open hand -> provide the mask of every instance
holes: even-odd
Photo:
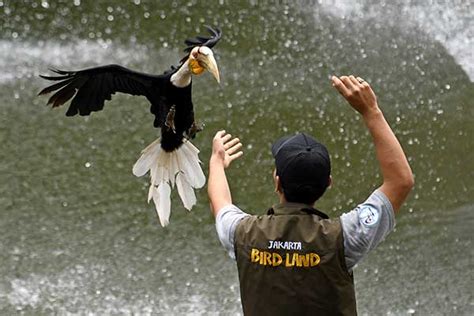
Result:
[[[379,110],[375,94],[368,83],[361,78],[352,75],[348,76],[343,76],[339,77],[334,76],[331,78],[332,84],[341,94],[349,103],[353,108],[363,115],[370,113],[374,110]]]
[[[243,152],[241,151],[242,145],[238,138],[234,138],[223,130],[217,132],[213,140],[212,150],[212,154],[211,159],[214,159],[223,163],[224,168],[228,167],[232,161],[242,156]]]

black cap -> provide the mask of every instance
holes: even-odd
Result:
[[[279,177],[281,185],[285,195],[286,200],[290,202],[312,203],[318,199],[325,191],[329,183],[329,178],[331,170],[329,154],[325,146],[312,137],[304,133],[300,133],[296,135],[283,137],[276,141],[272,146],[272,154],[275,159],[276,173]]]

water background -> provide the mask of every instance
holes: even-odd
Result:
[[[215,50],[223,84],[217,85],[208,73],[194,80],[193,94],[196,116],[207,128],[192,142],[200,148],[206,174],[212,136],[222,127],[243,140],[245,155],[227,172],[235,203],[248,212],[260,213],[277,201],[272,187],[270,143],[282,135],[304,130],[326,143],[332,158],[334,184],[317,206],[335,217],[364,200],[380,183],[374,149],[362,121],[329,84],[331,74],[358,74],[372,84],[384,113],[404,147],[416,177],[416,187],[397,218],[396,231],[354,270],[360,315],[470,315],[474,313],[473,256],[474,195],[473,186],[474,67],[472,44],[474,29],[473,8],[469,1],[304,1],[300,2],[266,1],[0,1],[0,315],[57,315],[241,314],[236,266],[225,254],[217,239],[204,188],[198,192],[199,202],[189,214],[174,193],[170,227],[161,228],[152,206],[146,203],[148,179],[134,177],[130,169],[144,147],[157,137],[145,98],[117,95],[99,112],[89,117],[66,118],[65,107],[53,110],[45,106],[46,99],[35,96],[46,83],[37,76],[51,66],[74,70],[113,62],[144,72],[161,73],[182,58],[183,39],[204,32],[203,24],[218,25],[225,34]]]

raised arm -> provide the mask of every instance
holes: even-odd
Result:
[[[389,198],[395,212],[397,212],[411,190],[414,184],[414,180],[412,172],[402,148],[393,132],[384,117],[377,103],[376,97],[369,84],[359,77],[357,78],[350,76],[332,77],[332,85],[340,92],[353,108],[361,114],[374,142],[377,157],[383,178],[383,183],[379,189]]]
[[[226,177],[225,170],[230,164],[234,160],[242,156],[244,152],[240,151],[242,145],[238,138],[232,138],[232,136],[224,131],[218,131],[213,140],[212,152],[209,165],[208,192],[212,214],[216,217],[220,209],[232,203],[231,192]]]

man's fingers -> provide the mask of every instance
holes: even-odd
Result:
[[[226,133],[225,130],[221,130],[216,133],[214,138],[216,139],[218,138],[222,138],[225,133]]]
[[[367,89],[373,93],[374,93],[369,83],[362,78],[361,77],[357,77],[357,79],[359,82],[361,86],[362,87]]]
[[[338,77],[334,76],[332,78],[332,84],[344,97],[348,95],[350,91],[347,89],[345,85]]]
[[[362,87],[363,87],[367,89],[373,93],[375,94],[372,89],[369,83],[365,81],[364,81],[361,83]]]
[[[359,82],[361,86],[361,87],[367,89],[368,87],[368,90],[373,92],[371,88],[369,83],[364,80],[363,78],[359,77],[357,77],[357,79]]]
[[[229,156],[230,161],[232,161],[242,156],[244,154],[242,153],[244,152],[240,151],[234,154]]]
[[[351,80],[350,77],[346,76],[341,76],[340,78],[342,82],[343,82],[345,86],[348,90],[352,90],[354,89],[354,85]]]
[[[227,149],[233,146],[239,142],[241,141],[237,138],[235,138],[224,144],[225,149]]]
[[[227,134],[222,137],[222,141],[224,144],[229,141],[232,137],[232,136],[231,134]]]
[[[228,149],[226,149],[227,154],[231,155],[234,154],[234,153],[242,148],[242,144],[240,142],[236,144]]]
[[[349,78],[353,84],[354,85],[357,87],[361,87],[361,82],[359,82],[359,80],[354,77],[356,76],[350,75]]]

